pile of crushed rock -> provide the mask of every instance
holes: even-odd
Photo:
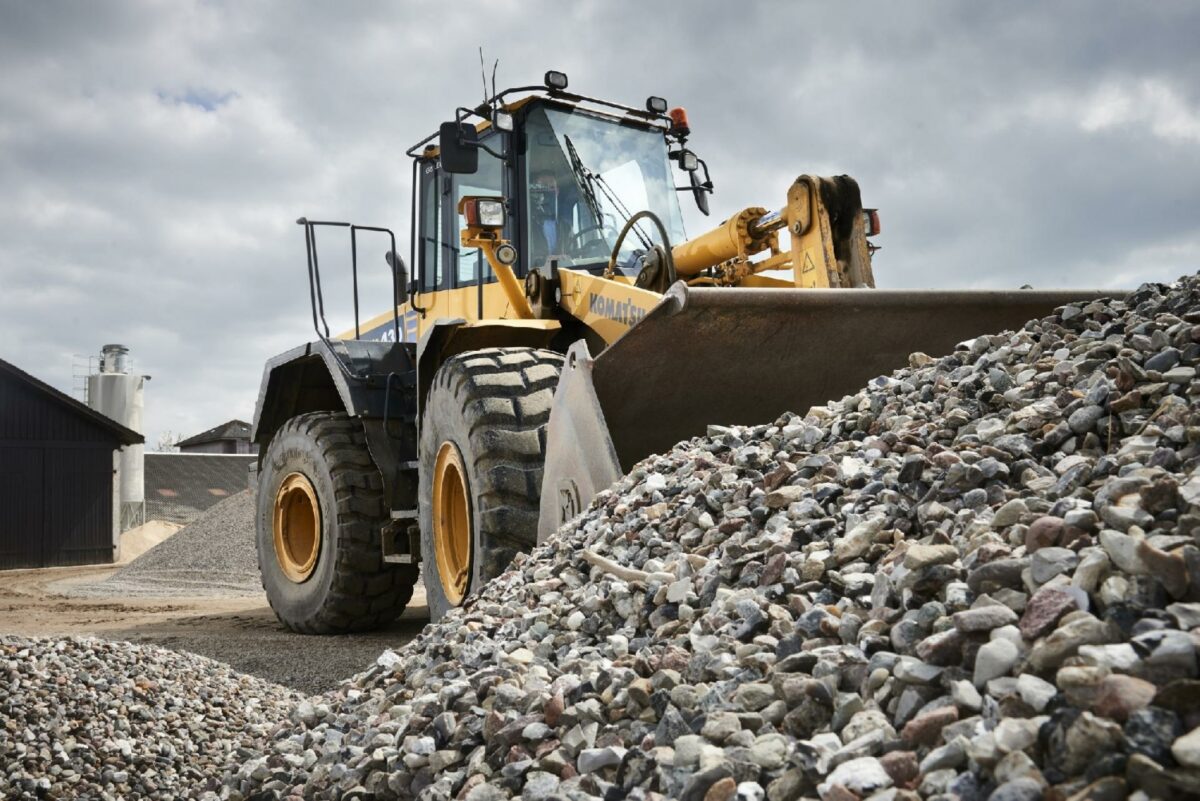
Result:
[[[1200,795],[1200,360],[1200,279],[1144,286],[1126,298],[1066,307],[1015,332],[979,337],[941,359],[914,353],[911,365],[839,401],[760,426],[722,428],[644,461],[562,531],[400,652],[390,652],[335,692],[281,707],[284,697],[205,672],[149,673],[157,687],[126,683],[126,662],[89,658],[80,669],[29,671],[65,645],[39,645],[32,655],[0,650],[0,716],[20,765],[19,786],[98,770],[108,797],[155,797],[145,786],[128,790],[103,775],[114,752],[167,748],[148,765],[155,788],[175,787],[180,755],[213,739],[230,764],[197,758],[192,787],[224,798],[449,799],[762,801],[886,799],[1193,798]],[[47,695],[70,713],[31,711]],[[265,694],[253,716],[239,706]]]
[[[302,697],[293,691],[236,672],[219,662],[160,648],[77,638],[59,640],[18,638],[0,635],[0,799],[138,798],[153,799],[218,798],[226,768],[262,748],[269,733]]]
[[[246,490],[225,499],[204,512],[201,516],[100,582],[75,585],[65,591],[72,595],[91,597],[126,596],[148,597],[191,596],[254,596],[263,593],[258,569],[255,539],[256,497],[254,491]]]
[[[1015,332],[979,337],[942,359],[914,353],[911,366],[837,402],[761,426],[722,428],[644,461],[547,545],[522,558],[471,602],[316,705],[304,702],[263,753],[245,762],[225,787],[229,797],[499,799],[681,799],[696,801],[950,797],[1004,801],[1043,798],[1193,798],[1200,795],[1200,380],[1200,282],[1193,277],[1170,287],[1147,284],[1126,298],[1066,307]]]

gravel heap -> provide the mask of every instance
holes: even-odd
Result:
[[[550,543],[521,558],[472,602],[318,703],[303,702],[264,754],[243,763],[225,790],[231,799],[292,794],[308,798],[541,799],[681,798],[690,801],[956,797],[969,799],[1184,797],[1200,795],[1200,444],[1200,280],[1187,279],[1173,286],[1145,285],[1128,298],[1068,306],[1015,332],[980,337],[940,360],[914,353],[910,366],[842,400],[762,426],[721,428],[641,463]]]
[[[0,636],[0,799],[216,798],[226,766],[263,747],[265,736],[302,696],[289,690],[242,674],[209,659],[159,648],[76,638],[56,640]]]
[[[100,582],[76,586],[69,590],[70,594],[90,597],[120,595],[153,597],[168,596],[254,596],[262,593],[254,538],[256,506],[255,494],[247,489],[224,500],[207,510],[201,517]]]

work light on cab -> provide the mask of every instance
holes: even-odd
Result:
[[[474,197],[467,197],[462,199],[461,212],[469,226],[484,228],[502,228],[505,222],[505,208],[503,200]]]
[[[493,115],[492,124],[498,130],[506,132],[512,132],[514,128],[514,121],[513,117],[510,113],[500,110],[496,110]]]

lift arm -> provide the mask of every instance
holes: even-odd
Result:
[[[676,269],[680,276],[697,277],[710,267],[715,274],[710,283],[719,286],[736,286],[748,277],[769,270],[791,270],[791,285],[798,288],[845,288],[874,286],[860,192],[857,183],[847,175],[830,178],[800,175],[788,189],[786,205],[774,212],[760,207],[746,208],[703,235],[675,246],[672,251]],[[785,229],[791,236],[790,248],[780,248],[779,231]],[[751,262],[751,256],[768,253],[765,258]]]

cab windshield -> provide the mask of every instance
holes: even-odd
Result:
[[[530,265],[537,269],[550,257],[557,257],[561,265],[589,265],[608,262],[624,222],[637,212],[648,209],[661,219],[673,245],[685,240],[681,214],[665,142],[661,132],[622,124],[580,111],[570,112],[540,106],[529,113],[525,127],[528,144],[525,183],[528,193],[527,218]],[[617,262],[622,271],[636,271],[639,254],[661,239],[656,226],[643,220],[625,237]]]

